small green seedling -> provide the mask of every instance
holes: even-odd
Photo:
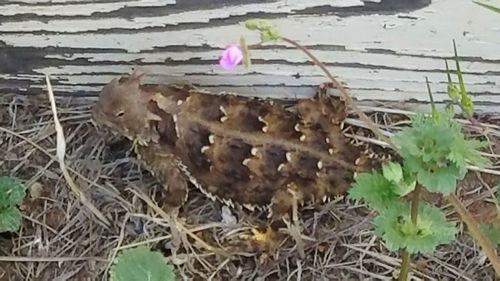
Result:
[[[116,258],[110,272],[110,281],[174,281],[176,280],[173,267],[165,262],[165,259],[161,253],[151,251],[148,247],[140,246],[135,248],[124,250]]]
[[[22,215],[18,208],[18,206],[23,200],[26,194],[26,189],[19,179],[9,176],[2,176],[0,179],[0,233],[5,232],[16,232],[20,228],[22,219]]]
[[[457,181],[464,178],[468,165],[484,166],[488,164],[488,160],[480,155],[479,150],[485,143],[475,140],[466,139],[450,111],[438,112],[433,104],[431,116],[420,114],[415,116],[411,121],[411,126],[403,129],[392,138],[393,143],[397,146],[402,159],[402,164],[391,162],[383,165],[382,173],[377,172],[365,173],[358,175],[355,182],[349,192],[349,198],[366,202],[368,206],[378,213],[374,220],[376,233],[384,240],[386,247],[390,250],[403,250],[407,255],[417,253],[429,253],[434,251],[438,245],[452,241],[457,233],[454,223],[447,220],[444,214],[440,209],[425,202],[419,202],[418,193],[421,188],[425,188],[431,192],[448,195],[457,189]],[[400,280],[407,280],[409,265],[404,263],[401,270],[405,276],[400,276]],[[406,195],[410,195],[411,202],[405,199]]]

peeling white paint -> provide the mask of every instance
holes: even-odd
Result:
[[[416,11],[397,14],[370,14],[346,17],[328,14],[294,15],[295,11],[310,7],[330,6],[335,7],[365,5],[361,0],[318,0],[314,1],[292,0],[282,0],[268,3],[252,3],[211,9],[186,11],[160,16],[141,16],[101,18],[54,18],[13,20],[0,23],[1,41],[13,47],[58,47],[83,49],[92,48],[92,51],[69,54],[56,53],[47,55],[46,59],[59,59],[62,65],[56,67],[39,67],[33,71],[39,74],[49,73],[60,83],[54,88],[65,91],[99,91],[97,84],[103,84],[118,75],[129,72],[136,62],[147,65],[143,67],[151,83],[189,82],[215,89],[235,89],[246,95],[294,98],[312,93],[313,86],[326,81],[322,72],[310,64],[304,54],[281,42],[274,44],[281,50],[271,49],[252,50],[253,65],[249,71],[240,66],[235,72],[222,71],[217,65],[220,49],[244,35],[250,43],[258,42],[258,35],[244,29],[243,22],[212,25],[214,21],[252,13],[285,14],[273,20],[282,33],[313,49],[313,51],[351,91],[354,96],[362,100],[401,101],[411,99],[427,102],[425,76],[429,78],[437,101],[445,101],[446,80],[444,59],[453,56],[452,39],[456,40],[459,54],[468,58],[460,64],[465,75],[467,89],[474,94],[474,101],[485,103],[477,108],[500,112],[500,16],[467,0],[433,0],[430,6]],[[47,0],[36,0],[43,5],[0,4],[0,15],[13,15],[31,12],[39,15],[52,16],[91,15],[96,12],[116,11],[128,5],[157,7],[170,5],[176,1],[121,1],[110,3],[66,3],[62,0],[47,5]],[[43,80],[36,76],[10,76],[6,80],[27,79],[36,85]],[[80,66],[74,63],[77,59],[89,62]],[[198,47],[194,51],[183,47]],[[184,28],[183,24],[199,24],[194,25]],[[155,48],[169,48],[165,52]],[[113,48],[126,52],[112,52]]]
[[[127,7],[160,7],[169,4],[175,4],[175,0],[149,0],[127,1],[104,3],[99,3],[73,4],[36,5],[32,5],[34,1],[24,1],[31,4],[27,5],[20,4],[0,5],[0,15],[5,16],[11,16],[21,14],[33,14],[45,16],[89,16],[97,12],[110,12]],[[35,3],[49,3],[52,1],[39,1]],[[53,3],[64,3],[69,1],[53,1]]]

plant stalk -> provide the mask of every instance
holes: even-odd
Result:
[[[419,201],[419,197],[421,190],[422,187],[420,185],[416,185],[415,189],[413,192],[411,201],[411,205],[410,218],[413,225],[417,224],[418,209]],[[402,253],[402,261],[400,274],[398,280],[401,281],[407,281],[409,273],[410,273],[411,267],[410,263],[411,259],[410,253],[405,249],[404,249]]]
[[[398,279],[398,281],[407,281],[411,266],[410,265],[410,253],[405,249],[403,249],[402,254],[402,260],[400,273]]]
[[[389,138],[385,136],[369,117],[357,107],[350,95],[347,91],[335,78],[322,62],[317,59],[308,49],[297,42],[291,39],[285,37],[281,37],[282,40],[294,46],[304,52],[325,74],[332,82],[335,87],[340,91],[341,95],[366,124],[375,135],[380,139],[384,141],[392,148],[397,151],[400,151]],[[449,202],[452,204],[463,220],[468,227],[471,235],[479,244],[488,258],[495,270],[496,274],[500,276],[500,260],[496,254],[494,249],[490,242],[479,229],[477,223],[455,195],[451,195],[447,197]]]

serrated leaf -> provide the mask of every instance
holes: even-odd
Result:
[[[176,280],[172,266],[165,263],[164,258],[160,253],[151,251],[148,247],[140,246],[135,248],[125,250],[117,256],[115,263],[112,267],[110,273],[110,281],[172,281]]]
[[[0,209],[0,233],[5,232],[17,232],[21,226],[22,216],[21,212],[14,206],[4,208]]]
[[[462,179],[465,175],[466,171],[465,169],[461,170],[454,164],[450,163],[449,166],[442,167],[431,170],[417,169],[417,178],[418,182],[432,192],[439,192],[445,195],[449,195],[450,193],[454,192],[457,186],[457,181]]]
[[[403,172],[402,168],[400,164],[395,162],[389,162],[384,164],[383,163],[382,171],[383,169],[383,174],[386,179],[393,182],[398,183],[403,180]]]
[[[428,189],[433,192],[440,192],[444,194],[448,194],[456,189],[456,181],[463,178],[467,170],[467,165],[472,164],[478,166],[484,166],[489,162],[487,158],[481,156],[478,150],[484,144],[475,140],[467,140],[461,131],[460,127],[448,112],[440,112],[430,117],[418,115],[412,119],[412,126],[405,128],[393,137],[394,143],[400,147],[400,152],[409,171],[417,176],[417,180]]]
[[[0,208],[4,208],[17,205],[22,202],[26,194],[26,189],[19,179],[9,176],[0,176]]]
[[[398,200],[399,196],[394,191],[395,188],[393,183],[386,179],[382,174],[375,172],[371,173],[362,173],[356,176],[355,182],[348,192],[348,198],[355,200],[363,200],[372,208],[380,212],[385,209],[388,205],[394,204]]]
[[[410,215],[410,207],[408,203],[394,204],[388,208],[374,219],[376,233],[383,239],[388,249],[394,251],[405,248],[411,253],[429,253],[435,250],[438,245],[446,243],[454,239],[457,231],[453,223],[447,221],[442,211],[439,209],[426,203],[421,203],[419,207],[417,218],[417,225],[412,225]]]

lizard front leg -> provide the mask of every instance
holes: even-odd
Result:
[[[177,209],[185,203],[188,195],[188,184],[185,176],[179,167],[179,163],[174,154],[169,152],[169,150],[157,144],[150,143],[148,146],[135,145],[135,150],[138,159],[141,160],[150,171],[158,180],[164,190],[163,202],[163,207],[170,211],[174,209]]]

